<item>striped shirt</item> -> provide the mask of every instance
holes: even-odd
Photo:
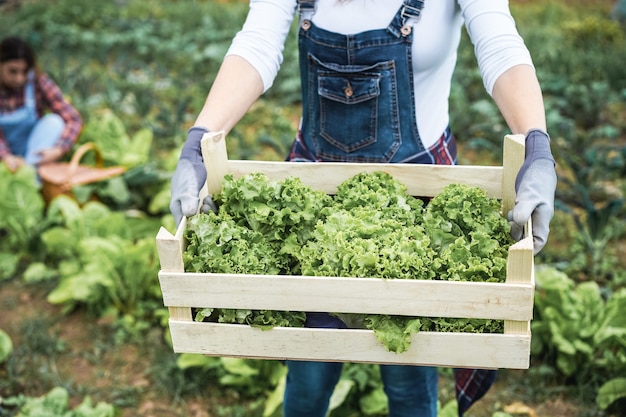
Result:
[[[35,97],[38,116],[41,117],[47,112],[52,112],[57,114],[65,121],[65,128],[62,133],[57,144],[65,153],[69,151],[75,143],[82,128],[83,124],[82,118],[78,112],[66,99],[60,89],[47,75],[42,73],[37,75],[35,82]],[[0,89],[0,113],[9,113],[25,105],[25,88],[19,90],[12,90]],[[4,133],[0,127],[0,159],[11,152],[4,137]]]

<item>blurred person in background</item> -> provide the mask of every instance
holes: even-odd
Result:
[[[626,0],[618,0],[614,6],[610,16],[613,20],[614,19],[622,24],[626,24]]]
[[[83,124],[80,114],[65,98],[59,87],[43,72],[38,68],[34,51],[28,43],[19,37],[11,36],[0,40],[0,159],[11,171],[15,171],[25,164],[36,166],[58,160],[69,151],[77,140]]]

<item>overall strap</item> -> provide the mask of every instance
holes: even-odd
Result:
[[[421,17],[422,10],[424,6],[425,0],[404,0],[403,4],[394,17],[387,29],[396,36],[406,36],[411,33],[411,26],[418,22]],[[311,19],[316,10],[316,0],[297,0],[297,11],[300,17],[300,22]]]
[[[388,27],[388,30],[396,36],[408,36],[412,30],[412,26],[420,20],[422,11],[424,7],[425,0],[405,0],[403,4]]]
[[[300,21],[307,20],[311,19],[316,10],[316,0],[297,0],[298,7],[297,5],[297,11],[300,17]]]
[[[35,73],[32,69],[27,75],[27,81],[25,87],[24,98],[26,107],[34,109],[36,105],[35,90]]]

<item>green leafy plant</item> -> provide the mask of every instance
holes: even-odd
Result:
[[[68,197],[60,196],[51,203],[48,210],[48,220],[51,225],[41,236],[50,264],[55,265],[59,280],[56,286],[48,295],[47,299],[54,304],[60,304],[67,313],[81,305],[97,316],[110,315],[123,320],[129,325],[146,327],[156,319],[154,312],[162,297],[157,279],[158,265],[155,240],[150,237],[133,235],[133,229],[124,213],[111,211],[99,202],[91,202],[82,207]],[[50,268],[40,272],[48,274]],[[36,280],[37,276],[33,274],[30,279]]]
[[[618,377],[619,378],[614,378],[606,382],[599,388],[598,395],[596,400],[600,409],[604,410],[608,409],[611,405],[620,400],[626,399],[626,378]]]
[[[611,294],[605,299],[597,282],[589,281],[577,284],[564,273],[552,268],[539,269],[536,275],[537,289],[535,299],[535,318],[532,323],[533,336],[531,350],[532,355],[546,358],[563,375],[581,384],[599,385],[626,372],[626,318],[623,313],[626,308],[626,288]]]
[[[177,364],[180,369],[200,369],[206,372],[214,373],[221,386],[235,389],[241,394],[249,396],[256,396],[263,395],[264,399],[258,404],[253,404],[252,408],[261,412],[264,417],[269,417],[275,414],[282,403],[287,369],[283,362],[267,360],[262,361],[238,358],[214,357],[208,357],[203,355],[183,353],[178,357]]]
[[[106,109],[91,117],[81,133],[81,142],[92,142],[96,144],[101,151],[104,161],[109,164],[117,164],[128,168],[132,168],[148,163],[153,140],[153,133],[149,129],[145,128],[139,130],[130,136],[125,125],[121,118],[110,110]]]
[[[168,211],[167,204],[159,202],[163,195],[162,191],[167,188],[167,195],[169,199],[169,180],[171,175],[161,164],[157,164],[153,155],[153,131],[145,127],[139,129],[133,135],[129,134],[123,120],[115,113],[108,109],[103,109],[93,116],[85,126],[81,134],[80,142],[94,142],[102,154],[105,165],[116,165],[125,167],[126,171],[121,175],[108,180],[90,184],[74,186],[73,191],[77,201],[84,204],[95,196],[113,209],[127,209],[132,208],[155,214],[163,213]],[[85,161],[94,157],[90,154],[86,154]]]
[[[10,337],[4,330],[0,329],[0,363],[4,363],[12,352],[13,348],[12,341]]]
[[[586,278],[601,281],[609,280],[614,273],[615,263],[607,263],[607,259],[610,254],[608,248],[610,243],[623,236],[626,230],[619,220],[626,212],[626,200],[619,189],[619,185],[626,170],[626,148],[623,144],[598,141],[591,146],[584,147],[584,139],[579,136],[580,141],[578,145],[583,147],[584,152],[574,152],[575,143],[558,142],[563,145],[562,151],[569,150],[569,152],[559,152],[563,170],[567,169],[566,173],[560,176],[560,185],[557,191],[556,207],[573,218],[578,233],[578,237],[582,251],[574,252],[570,258],[574,264],[572,268],[585,273]]]
[[[0,405],[7,407],[16,407],[18,411],[17,417],[115,417],[116,411],[114,407],[103,402],[98,403],[94,405],[90,397],[85,397],[83,401],[72,410],[69,405],[69,393],[65,388],[57,387],[41,397],[30,397],[18,396],[5,399],[0,399]]]
[[[44,202],[39,190],[34,169],[29,166],[25,166],[13,174],[4,163],[0,162],[0,182],[2,186],[0,190],[0,267],[0,280],[4,278],[10,278],[17,269],[20,259],[37,257],[39,240],[39,234],[45,225],[43,221],[44,211]]]

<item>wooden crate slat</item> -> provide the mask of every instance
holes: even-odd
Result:
[[[165,228],[161,227],[158,232],[156,240],[157,242],[157,249],[160,261],[161,270],[164,271],[178,271],[176,272],[184,271],[184,267],[182,257],[182,252],[181,239],[168,232]],[[179,230],[183,230],[185,226],[185,221],[182,221]]]
[[[289,311],[310,311],[356,313],[372,313],[434,317],[471,318],[484,318],[514,320],[530,320],[532,316],[532,302],[534,289],[531,285],[493,283],[367,278],[339,278],[295,276],[181,273],[159,272],[165,306],[258,309]]]
[[[506,135],[503,145],[503,169],[501,181],[502,188],[501,193],[503,214],[506,216],[509,211],[514,207],[516,194],[515,189],[515,183],[517,174],[525,159],[525,135]]]
[[[225,136],[224,132],[210,132],[203,135],[201,142],[202,153],[204,157],[205,161],[210,161],[210,163],[204,163],[207,171],[206,189],[207,193],[214,194],[220,191],[224,175],[228,172],[228,161],[227,150],[225,144]]]
[[[515,244],[509,249],[509,255],[507,261],[507,273],[506,284],[525,284],[535,289],[534,268],[533,245],[533,239],[529,232],[532,228],[530,219],[526,229],[526,237]],[[524,321],[512,321],[506,320],[504,324],[504,330],[506,334],[530,334],[530,322],[532,317]],[[528,302],[528,306],[534,307],[534,289],[531,298]]]
[[[228,164],[228,172],[232,173],[235,178],[256,172],[262,172],[270,178],[276,180],[281,180],[292,176],[300,178],[304,184],[328,194],[334,194],[339,184],[355,175],[364,172],[371,173],[377,171],[383,171],[388,173],[406,186],[409,195],[434,197],[447,185],[454,182],[482,188],[486,191],[489,196],[499,198],[502,192],[502,166],[478,166],[458,165],[454,166],[415,164],[378,164],[356,163],[302,163],[230,160]]]
[[[157,235],[157,251],[159,255],[161,267],[161,271],[171,271],[180,272],[184,271],[184,266],[182,256],[183,247],[182,246],[182,234],[186,226],[186,219],[182,219],[176,235],[169,233],[165,228],[161,227]],[[168,306],[169,314],[171,319],[191,321],[192,318],[190,309],[178,306]]]
[[[284,359],[399,364],[409,364],[456,367],[528,369],[529,357],[530,336],[518,335],[506,335],[422,332],[413,336],[410,348],[406,352],[399,354],[387,351],[377,339],[372,331],[366,330],[275,328],[265,331],[245,325],[199,323],[169,320],[175,352],[203,354],[213,356],[221,356],[266,359]]]

